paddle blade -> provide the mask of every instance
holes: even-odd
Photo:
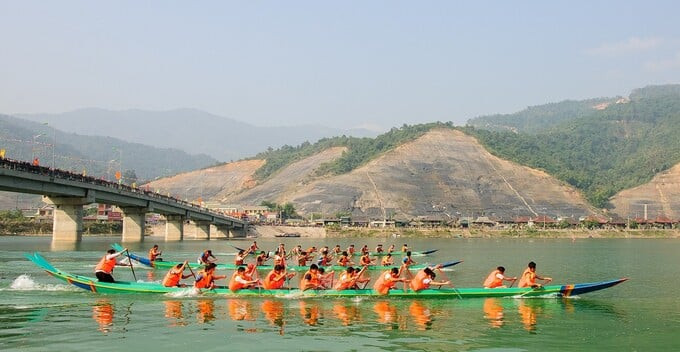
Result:
[[[438,251],[438,249],[431,249],[433,250],[429,250],[420,252],[420,254],[424,255],[428,255]]]

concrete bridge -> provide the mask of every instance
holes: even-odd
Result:
[[[203,207],[168,196],[164,196],[154,192],[106,181],[61,170],[38,166],[34,166],[29,163],[7,159],[0,159],[0,190],[5,191],[43,195],[43,201],[54,205],[53,228],[53,241],[63,241],[76,242],[81,240],[83,229],[83,205],[94,203],[102,203],[115,205],[121,208],[123,213],[123,221],[122,242],[143,242],[145,229],[145,214],[150,212],[162,214],[166,217],[165,241],[184,240],[184,221],[193,221],[196,227],[195,239],[207,239],[211,237],[245,237],[248,229],[247,221],[215,212]]]

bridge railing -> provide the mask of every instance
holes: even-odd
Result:
[[[130,186],[120,183],[108,181],[103,178],[97,178],[72,172],[70,171],[41,166],[24,161],[5,158],[0,158],[0,167],[6,169],[32,173],[37,175],[50,176],[55,178],[111,188],[139,194],[183,205],[189,207],[195,208],[199,211],[224,217],[233,218],[240,221],[244,220],[236,218],[217,212],[194,203],[189,202],[167,195],[165,195],[145,189]]]

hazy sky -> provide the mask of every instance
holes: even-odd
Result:
[[[61,112],[87,107],[118,109],[134,108],[163,110],[187,106],[263,126],[317,123],[337,127],[381,127],[440,120],[459,123],[478,115],[515,112],[527,106],[563,100],[628,94],[631,89],[651,84],[680,83],[680,2],[640,1],[494,1],[441,1],[241,1],[237,2],[149,1],[1,1],[0,6],[0,113]]]

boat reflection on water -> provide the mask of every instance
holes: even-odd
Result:
[[[279,327],[279,334],[284,336],[284,327],[285,323],[284,319],[284,305],[282,301],[276,300],[270,300],[268,299],[263,301],[261,305],[261,309],[265,317],[271,324]]]
[[[300,301],[300,314],[305,324],[311,326],[315,326],[319,324],[319,320],[321,316],[321,311],[318,302],[310,302]]]
[[[520,299],[519,302],[518,311],[523,325],[525,330],[529,332],[534,334],[536,333],[537,315],[537,308],[533,302],[528,302],[531,300],[524,299]]]
[[[252,302],[250,300],[242,299],[229,299],[227,302],[229,315],[233,321],[249,320],[256,320],[253,312]]]
[[[397,307],[393,304],[388,301],[379,301],[374,304],[374,311],[377,315],[377,322],[381,324],[388,324],[390,329],[395,330],[401,330],[406,329],[406,323],[407,319],[405,317],[401,317],[398,313]]]
[[[354,322],[361,322],[360,312],[357,306],[352,304],[349,305],[343,304],[340,302],[335,302],[333,306],[332,310],[336,317],[341,321],[342,325],[347,326],[351,325]]]
[[[214,310],[214,306],[215,302],[211,299],[202,299],[196,301],[197,307],[197,322],[200,324],[208,323],[215,320]]]
[[[431,329],[432,325],[432,313],[429,308],[419,301],[413,301],[409,307],[409,312],[417,326],[419,330],[427,330]]]
[[[186,326],[187,322],[184,320],[183,311],[182,313],[183,305],[182,301],[176,300],[170,300],[168,301],[164,301],[165,307],[165,316],[168,320],[169,326],[173,327],[178,326]]]
[[[495,298],[488,298],[484,300],[483,306],[484,316],[488,321],[491,327],[494,328],[501,328],[504,324],[504,309],[499,299]]]
[[[112,330],[114,315],[114,308],[112,303],[107,299],[100,299],[95,302],[92,308],[92,317],[98,325],[98,330],[104,333],[108,333]]]

